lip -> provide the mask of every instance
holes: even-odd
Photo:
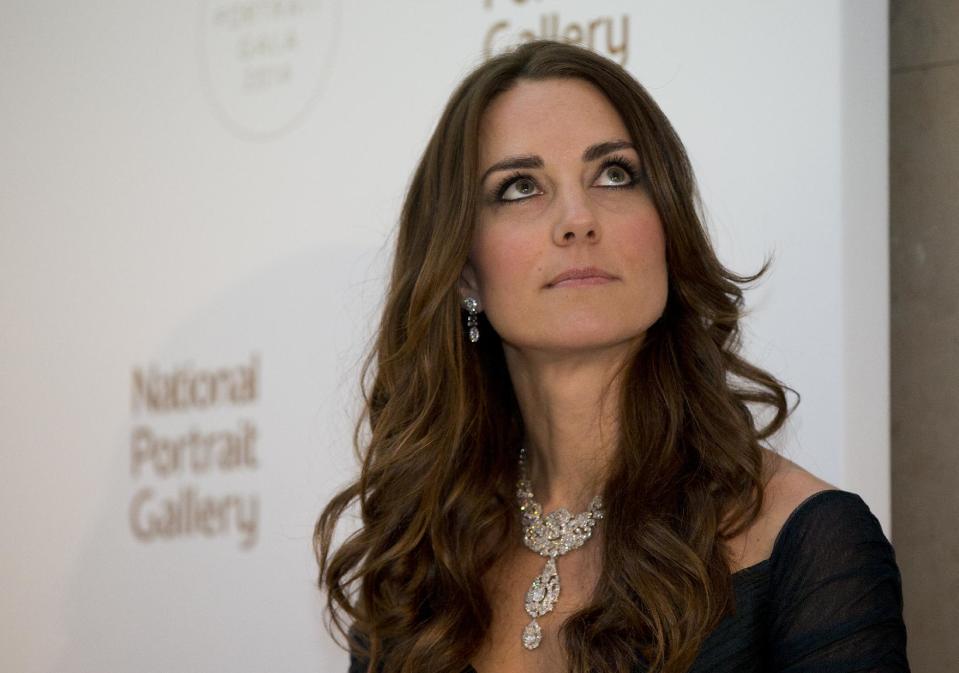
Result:
[[[547,287],[554,287],[561,283],[563,287],[577,285],[585,285],[602,284],[616,279],[616,277],[601,268],[591,266],[589,267],[570,268],[556,276],[548,283]]]

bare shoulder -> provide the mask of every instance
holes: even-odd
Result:
[[[836,489],[836,486],[822,479],[781,455],[764,448],[769,467],[769,478],[766,489],[766,503],[764,507],[773,521],[783,524],[795,508],[812,495],[824,490]]]
[[[821,491],[836,489],[834,485],[822,479],[790,460],[772,451],[764,449],[764,457],[766,484],[763,503],[759,517],[747,530],[730,541],[731,568],[733,572],[760,562],[769,557],[778,534],[791,514],[804,500]]]

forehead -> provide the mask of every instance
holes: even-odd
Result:
[[[561,152],[565,150],[578,157],[584,147],[599,141],[616,138],[629,140],[629,136],[620,116],[603,92],[594,85],[581,79],[520,80],[511,88],[495,97],[488,106],[480,122],[479,152],[482,162],[494,161],[507,154]]]

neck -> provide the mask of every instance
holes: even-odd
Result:
[[[562,507],[578,511],[586,509],[593,497],[601,493],[618,441],[619,394],[622,380],[623,363],[629,361],[629,343],[617,348],[586,354],[580,353],[559,358],[518,350],[504,344],[504,351],[512,382],[526,427],[527,473],[536,499],[546,512]]]

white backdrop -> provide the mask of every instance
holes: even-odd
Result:
[[[776,259],[763,285],[748,294],[747,355],[802,393],[803,403],[778,444],[786,455],[840,487],[859,492],[888,529],[887,9],[884,2],[716,2],[463,0],[459,1],[234,0],[74,3],[45,3],[7,2],[0,6],[0,321],[0,475],[0,577],[0,669],[20,672],[345,671],[346,659],[325,634],[311,548],[312,523],[326,499],[351,474],[350,432],[357,409],[357,367],[381,299],[394,226],[412,169],[454,84],[486,55],[528,35],[577,39],[624,64],[659,101],[690,150],[721,259],[739,273],[754,272],[769,251]]]

